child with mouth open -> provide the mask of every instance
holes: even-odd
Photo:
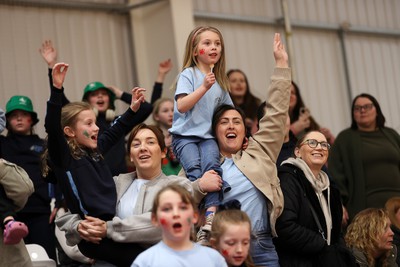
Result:
[[[191,235],[193,227],[198,219],[198,214],[196,209],[196,205],[190,192],[181,186],[172,184],[159,191],[155,197],[152,210],[152,220],[153,224],[161,228],[162,234],[162,241],[143,252],[136,258],[132,265],[134,267],[156,266],[160,267],[175,266],[182,266],[201,267],[206,266],[213,267],[227,266],[224,258],[214,249],[200,245],[191,241]]]
[[[142,116],[148,116],[137,112],[144,99],[145,88],[135,87],[132,91],[132,99],[129,109],[107,130],[99,136],[99,128],[96,124],[96,115],[89,103],[81,102],[72,102],[62,107],[63,85],[69,65],[64,63],[57,63],[52,70],[53,81],[50,98],[47,104],[47,112],[45,122],[45,127],[48,134],[48,155],[43,156],[48,160],[50,167],[55,174],[66,201],[68,209],[74,214],[79,214],[83,220],[86,216],[96,217],[106,221],[112,219],[115,215],[117,199],[116,187],[110,170],[105,161],[103,156],[121,137],[126,135],[134,126],[143,120]],[[98,253],[102,255],[88,255],[85,251],[92,250],[92,245],[84,239],[77,245],[84,255],[109,262],[118,265],[118,258],[114,259],[110,255],[114,254],[112,249],[119,247],[110,239],[104,238],[98,245],[95,251],[103,251],[99,248],[109,247],[110,254]],[[130,252],[135,250],[139,253],[144,250],[133,243]]]

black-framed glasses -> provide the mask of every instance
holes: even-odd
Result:
[[[331,146],[330,145],[328,142],[324,141],[318,142],[317,140],[313,139],[309,139],[305,140],[302,144],[301,142],[301,145],[307,144],[310,148],[316,148],[320,143],[321,148],[324,150],[329,150]]]
[[[354,112],[361,112],[363,110],[368,111],[372,109],[374,105],[373,103],[368,103],[370,104],[361,105],[363,106],[357,105],[355,105],[353,109]]]

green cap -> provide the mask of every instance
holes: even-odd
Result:
[[[114,102],[116,97],[114,93],[102,83],[95,81],[97,82],[92,82],[87,85],[84,90],[84,93],[82,99],[83,101],[87,101],[88,95],[88,93],[93,92],[100,89],[104,89],[108,92],[110,100],[110,105],[111,109],[115,109]]]
[[[12,111],[17,110],[21,110],[31,113],[33,122],[32,126],[36,124],[39,120],[36,112],[34,112],[32,102],[30,98],[26,96],[16,95],[10,98],[6,105],[6,118]]]

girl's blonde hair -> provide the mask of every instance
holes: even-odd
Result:
[[[194,53],[200,41],[200,36],[203,32],[210,31],[215,33],[219,36],[221,43],[221,57],[215,65],[213,71],[215,74],[216,79],[221,88],[226,91],[230,91],[229,82],[226,73],[226,67],[225,50],[224,41],[223,37],[221,33],[217,28],[210,26],[199,26],[192,30],[187,39],[183,63],[182,71],[187,68],[191,67],[198,66],[197,58]],[[173,89],[176,89],[176,82],[173,87]]]
[[[71,102],[66,105],[62,108],[61,117],[61,128],[63,129],[68,126],[69,127],[74,128],[77,122],[78,118],[77,118],[79,114],[83,111],[88,110],[93,110],[89,103],[85,102]],[[70,149],[71,155],[76,159],[82,158],[81,157],[86,154],[80,147],[76,140],[72,138],[67,138],[69,137],[65,136],[67,140]]]
[[[385,204],[385,210],[387,211],[389,218],[391,222],[396,228],[400,229],[400,223],[396,218],[396,214],[400,208],[400,197],[391,197]]]
[[[381,209],[373,208],[369,208],[359,212],[354,218],[351,224],[348,226],[347,231],[345,238],[346,243],[349,248],[356,248],[363,251],[367,258],[368,266],[376,266],[377,260],[373,256],[379,241],[379,239],[386,231],[388,215],[385,210]],[[379,259],[378,260],[382,267],[388,266],[388,260],[390,256],[391,252],[390,250]]]
[[[238,209],[228,209],[219,211],[214,215],[212,226],[210,237],[216,244],[218,244],[222,235],[226,232],[230,225],[248,224],[249,228],[249,232],[251,233],[251,221],[246,213]],[[249,267],[253,267],[255,266],[251,258],[250,254],[249,252],[245,262],[245,266]]]
[[[159,127],[160,127],[160,123],[155,119],[155,116],[159,113],[161,105],[166,102],[170,102],[174,103],[173,99],[169,98],[159,98],[154,102],[153,107],[152,117],[155,125]]]
[[[66,105],[62,108],[61,117],[61,129],[67,126],[74,127],[77,121],[77,118],[80,112],[87,110],[92,110],[92,107],[86,102],[71,102]],[[65,136],[70,149],[71,154],[76,160],[87,154],[79,146],[77,142],[73,139],[69,138]],[[41,168],[42,176],[47,177],[52,168],[49,165],[49,155],[48,148],[46,148],[41,156]],[[94,152],[91,156],[98,157],[102,157],[100,153]]]

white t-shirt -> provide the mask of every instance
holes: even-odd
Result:
[[[118,217],[122,219],[128,218],[129,217],[133,215],[133,212],[136,204],[140,189],[141,189],[142,185],[148,182],[150,180],[140,179],[139,178],[134,180],[126,191],[121,198],[117,206],[116,215]]]

